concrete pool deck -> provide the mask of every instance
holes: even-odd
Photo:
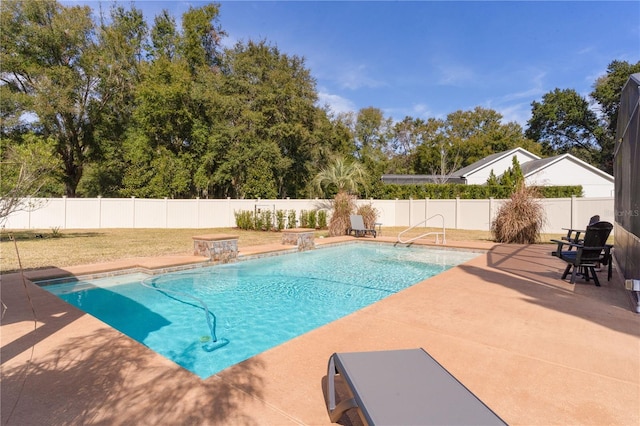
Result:
[[[1,298],[7,308],[2,320],[1,337],[2,382],[0,411],[3,425],[128,424],[330,425],[323,392],[328,358],[333,353],[422,347],[510,425],[616,424],[640,425],[640,315],[634,313],[631,300],[617,271],[608,283],[605,272],[600,274],[601,288],[579,279],[574,286],[560,279],[564,263],[550,255],[551,245],[501,245],[451,242],[445,246],[489,250],[478,257],[339,320],[312,331],[203,380],[27,281],[28,296],[19,273],[1,275]],[[36,280],[54,276],[91,274],[138,267],[153,269],[200,263],[204,259],[190,256],[130,259],[104,264],[26,272],[27,279]],[[241,249],[241,257],[271,252],[284,247],[279,244]],[[316,239],[316,244],[355,240],[350,237]],[[356,414],[342,417],[340,424],[359,424]],[[363,241],[394,241],[383,237]]]

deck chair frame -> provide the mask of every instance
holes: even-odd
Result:
[[[348,235],[354,234],[357,237],[365,236],[368,234],[372,235],[375,239],[377,237],[377,233],[375,229],[365,227],[364,222],[362,215],[350,215],[350,227],[348,230]]]
[[[362,421],[369,425],[407,425],[412,424],[465,425],[502,425],[507,424],[434,359],[422,348],[412,349],[368,352],[335,353],[329,358],[327,378],[327,409],[332,422],[337,422],[348,409],[357,409]],[[342,377],[352,397],[343,400],[336,405],[336,392],[335,379],[338,375]]]
[[[612,246],[605,243],[614,225],[608,222],[597,222],[588,226],[584,233],[584,238],[576,242],[568,242],[564,240],[550,240],[557,243],[557,249],[552,254],[567,263],[566,267],[562,275],[561,279],[565,280],[570,271],[571,273],[571,284],[575,283],[577,275],[582,275],[587,282],[593,277],[596,286],[601,286],[595,269],[601,264],[608,265],[608,272],[607,277],[609,281],[612,276],[612,259],[611,252]]]

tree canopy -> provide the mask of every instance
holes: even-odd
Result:
[[[444,181],[454,171],[490,154],[520,146],[537,154],[571,153],[610,172],[619,94],[630,73],[640,71],[640,65],[615,60],[595,83],[589,99],[570,89],[555,89],[534,102],[526,131],[516,122],[506,122],[499,112],[483,107],[452,112],[443,118],[406,117],[397,123],[374,105],[346,114],[335,114],[319,104],[316,82],[303,57],[287,54],[265,40],[247,40],[225,50],[220,42],[227,35],[219,19],[221,6],[214,3],[187,10],[178,20],[165,9],[149,21],[138,8],[115,5],[95,19],[89,6],[63,6],[55,0],[7,0],[0,3],[0,133],[3,164],[15,163],[17,153],[28,153],[37,140],[39,150],[47,150],[47,167],[35,170],[46,175],[46,184],[36,188],[41,196],[175,197],[302,198],[317,193],[319,182],[342,161],[342,171],[358,165],[357,188],[347,188],[365,196],[381,184],[382,173],[437,174]],[[335,193],[341,187],[334,185],[319,185],[326,194]]]

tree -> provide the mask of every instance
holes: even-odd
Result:
[[[313,181],[316,192],[325,196],[332,194],[343,192],[350,193],[357,193],[360,186],[366,184],[367,173],[359,162],[349,162],[343,158],[337,158],[324,169],[317,174]]]
[[[422,144],[418,146],[414,165],[416,173],[426,173],[436,175],[441,182],[446,182],[452,173],[462,167],[466,166],[491,154],[504,151],[518,147],[522,147],[535,153],[540,151],[540,147],[532,141],[524,137],[521,127],[516,123],[502,123],[502,115],[493,110],[478,107],[470,111],[456,111],[448,115],[445,120],[429,119],[426,124],[422,138]]]
[[[408,174],[413,172],[413,166],[417,147],[421,145],[423,141],[423,129],[425,125],[424,121],[420,119],[416,119],[407,116],[402,121],[398,122],[393,126],[391,143],[392,153],[386,172],[398,174]]]
[[[2,157],[1,165],[2,169],[0,176],[0,224],[4,223],[10,214],[14,212],[39,207],[30,199],[41,195],[42,189],[51,184],[51,173],[59,166],[51,153],[52,142],[32,135],[26,135],[24,143],[17,145],[5,146],[5,140],[0,144]]]
[[[372,107],[363,108],[358,111],[354,125],[353,134],[355,138],[356,151],[355,156],[363,165],[372,179],[378,181],[386,169],[387,161],[391,158],[392,154],[391,142],[392,136],[392,119],[384,117],[382,110]]]
[[[182,55],[189,65],[192,72],[195,74],[197,70],[203,68],[207,69],[219,64],[220,55],[218,49],[222,39],[226,34],[217,23],[219,15],[219,6],[212,3],[199,8],[190,7],[188,11],[183,14],[182,19],[182,26],[183,30],[180,47],[181,47]]]
[[[542,143],[546,154],[564,153],[569,152],[611,174],[619,102],[622,88],[632,73],[640,72],[640,62],[633,64],[623,61],[612,61],[607,68],[606,74],[598,78],[590,95],[593,105],[586,99],[582,97],[573,89],[557,89],[544,95],[542,101],[532,103],[532,117],[529,121],[526,136]]]
[[[598,137],[601,149],[599,161],[601,168],[609,173],[613,173],[613,153],[615,146],[616,131],[618,116],[618,111],[622,89],[631,74],[640,72],[640,61],[634,64],[630,64],[625,61],[616,61],[611,62],[607,68],[606,74],[598,78],[594,84],[594,88],[590,95],[593,100],[598,104],[601,123],[601,133]]]
[[[101,15],[98,36],[100,53],[97,57],[100,82],[98,90],[106,105],[101,110],[93,111],[91,119],[94,123],[94,139],[100,142],[95,144],[90,157],[90,163],[86,164],[82,179],[79,183],[78,194],[89,196],[119,196],[122,185],[122,179],[126,172],[123,145],[127,132],[131,126],[135,109],[135,91],[142,78],[143,53],[148,30],[141,11],[134,8],[127,10],[120,6],[113,6],[110,11],[110,20]]]
[[[489,175],[489,176],[486,182],[486,185],[491,186],[495,186],[500,184],[500,182],[494,172],[492,168]]]
[[[207,117],[212,127],[212,135],[209,140],[208,152],[215,152],[215,157],[209,156],[206,163],[200,166],[198,177],[217,193],[223,192],[233,196],[241,196],[247,187],[248,171],[247,165],[252,163],[251,180],[273,178],[279,197],[296,196],[304,191],[311,177],[310,172],[322,156],[320,146],[327,143],[315,130],[320,112],[315,105],[317,98],[315,83],[302,58],[282,54],[278,49],[263,42],[250,42],[246,44],[238,43],[233,49],[226,51],[220,66],[220,73],[211,73],[199,86],[202,90],[202,102],[207,105]],[[269,185],[264,180],[259,186],[266,189]],[[261,171],[255,170],[258,166],[267,168]]]
[[[62,178],[65,184],[67,196],[74,197],[88,157],[95,146],[91,117],[105,107],[104,93],[99,93],[99,77],[95,27],[91,19],[91,9],[87,7],[63,7],[54,0],[8,0],[1,3],[0,26],[4,29],[1,33],[0,54],[1,81],[7,88],[17,107],[16,116],[28,116],[33,120],[27,125],[32,129],[55,141],[55,153],[62,161]]]
[[[546,154],[561,153],[570,153],[592,164],[600,143],[597,138],[598,128],[598,122],[596,114],[590,109],[588,101],[572,89],[557,89],[544,95],[541,102],[533,101],[532,106],[532,116],[529,120],[526,136],[541,143]]]
[[[503,186],[508,187],[513,191],[523,186],[524,186],[524,177],[518,160],[515,154],[512,158],[512,166],[505,171],[502,175],[499,180],[499,184]],[[492,169],[489,179],[491,179],[491,175],[495,178],[495,176]]]

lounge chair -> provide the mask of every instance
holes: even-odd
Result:
[[[369,234],[373,235],[374,239],[377,235],[376,229],[370,229],[365,227],[362,215],[350,215],[350,220],[351,226],[348,230],[349,236],[353,232],[356,237],[365,236]]]
[[[587,282],[592,276],[596,286],[600,286],[599,280],[596,274],[595,268],[601,264],[608,265],[608,280],[611,280],[612,272],[611,245],[605,244],[614,226],[610,222],[601,221],[588,226],[584,234],[584,238],[578,242],[569,242],[562,240],[551,240],[557,244],[557,249],[553,254],[567,263],[562,279],[566,278],[569,272],[573,269],[570,283],[574,284],[579,271],[582,274]]]
[[[347,409],[356,408],[364,424],[375,425],[502,425],[507,424],[427,353],[423,348],[372,352],[334,353],[330,358],[328,364],[327,385],[328,413],[332,422],[337,422]],[[341,401],[336,407],[335,378],[338,373],[342,377],[353,398]]]

